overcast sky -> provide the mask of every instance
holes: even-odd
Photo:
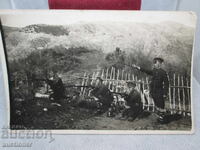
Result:
[[[156,23],[166,21],[172,21],[187,25],[193,27],[196,25],[196,16],[194,13],[190,12],[163,12],[155,11],[157,12],[149,11],[110,11],[83,11],[85,10],[76,11],[70,10],[72,11],[55,11],[51,10],[49,11],[45,10],[35,11],[27,11],[29,10],[24,11],[20,10],[16,11],[12,11],[0,10],[0,14],[1,20],[3,25],[17,27],[22,27],[33,24],[45,24],[60,25],[64,25],[71,24],[79,22],[109,22],[107,21],[116,22],[131,22],[152,23]]]

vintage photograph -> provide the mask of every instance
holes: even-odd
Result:
[[[40,129],[63,130],[82,130],[90,132],[91,130],[134,131],[192,131],[193,125],[193,119],[191,94],[192,62],[192,53],[194,40],[196,17],[194,13],[190,12],[145,12],[123,11],[57,11],[47,12],[43,11],[11,12],[0,12],[1,26],[1,32],[5,47],[4,50],[7,62],[7,70],[9,85],[10,124],[10,129]]]

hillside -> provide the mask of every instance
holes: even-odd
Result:
[[[59,47],[63,48],[55,50],[65,54],[65,50],[72,48],[76,49],[82,47],[86,49],[100,53],[99,57],[99,61],[96,61],[97,65],[103,60],[106,54],[114,51],[116,47],[121,47],[119,48],[132,56],[136,61],[138,65],[145,65],[146,62],[151,62],[152,59],[157,56],[163,57],[166,61],[166,67],[168,70],[171,66],[185,70],[190,71],[191,60],[191,56],[193,41],[194,29],[174,22],[163,22],[159,24],[124,23],[114,22],[105,23],[101,22],[102,23],[81,23],[63,26],[53,26],[41,24],[35,25],[31,25],[21,28],[4,27],[7,51],[8,51],[9,60],[16,60],[23,57],[24,58],[28,56],[32,52],[40,51],[50,49],[55,49]],[[84,55],[83,58],[88,57],[90,54]],[[90,58],[86,63],[90,64]],[[140,60],[147,60],[145,62]],[[92,57],[93,53],[89,58]]]

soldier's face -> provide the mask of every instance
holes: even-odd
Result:
[[[157,60],[154,64],[154,68],[158,69],[161,68],[161,63],[158,61]]]
[[[58,80],[59,78],[57,74],[54,75],[54,80]]]
[[[96,80],[96,85],[98,86],[102,84],[102,81],[99,79]]]

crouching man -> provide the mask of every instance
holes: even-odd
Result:
[[[126,92],[124,98],[126,102],[129,107],[129,108],[124,111],[122,115],[124,117],[128,117],[130,121],[134,120],[139,115],[142,113],[142,106],[141,97],[139,92],[136,87],[136,84],[132,82],[127,82],[127,87],[128,87]]]
[[[58,75],[56,72],[53,76],[53,79],[52,80],[48,79],[46,80],[47,84],[49,84],[51,89],[52,89],[53,92],[50,96],[50,100],[54,100],[52,101],[60,103],[63,98],[65,98],[65,90],[62,80]]]
[[[95,87],[91,92],[91,93],[101,104],[100,109],[99,107],[98,113],[103,113],[107,111],[111,105],[111,104],[113,100],[113,96],[109,89],[103,84],[103,80],[99,77],[96,78],[96,83]]]

